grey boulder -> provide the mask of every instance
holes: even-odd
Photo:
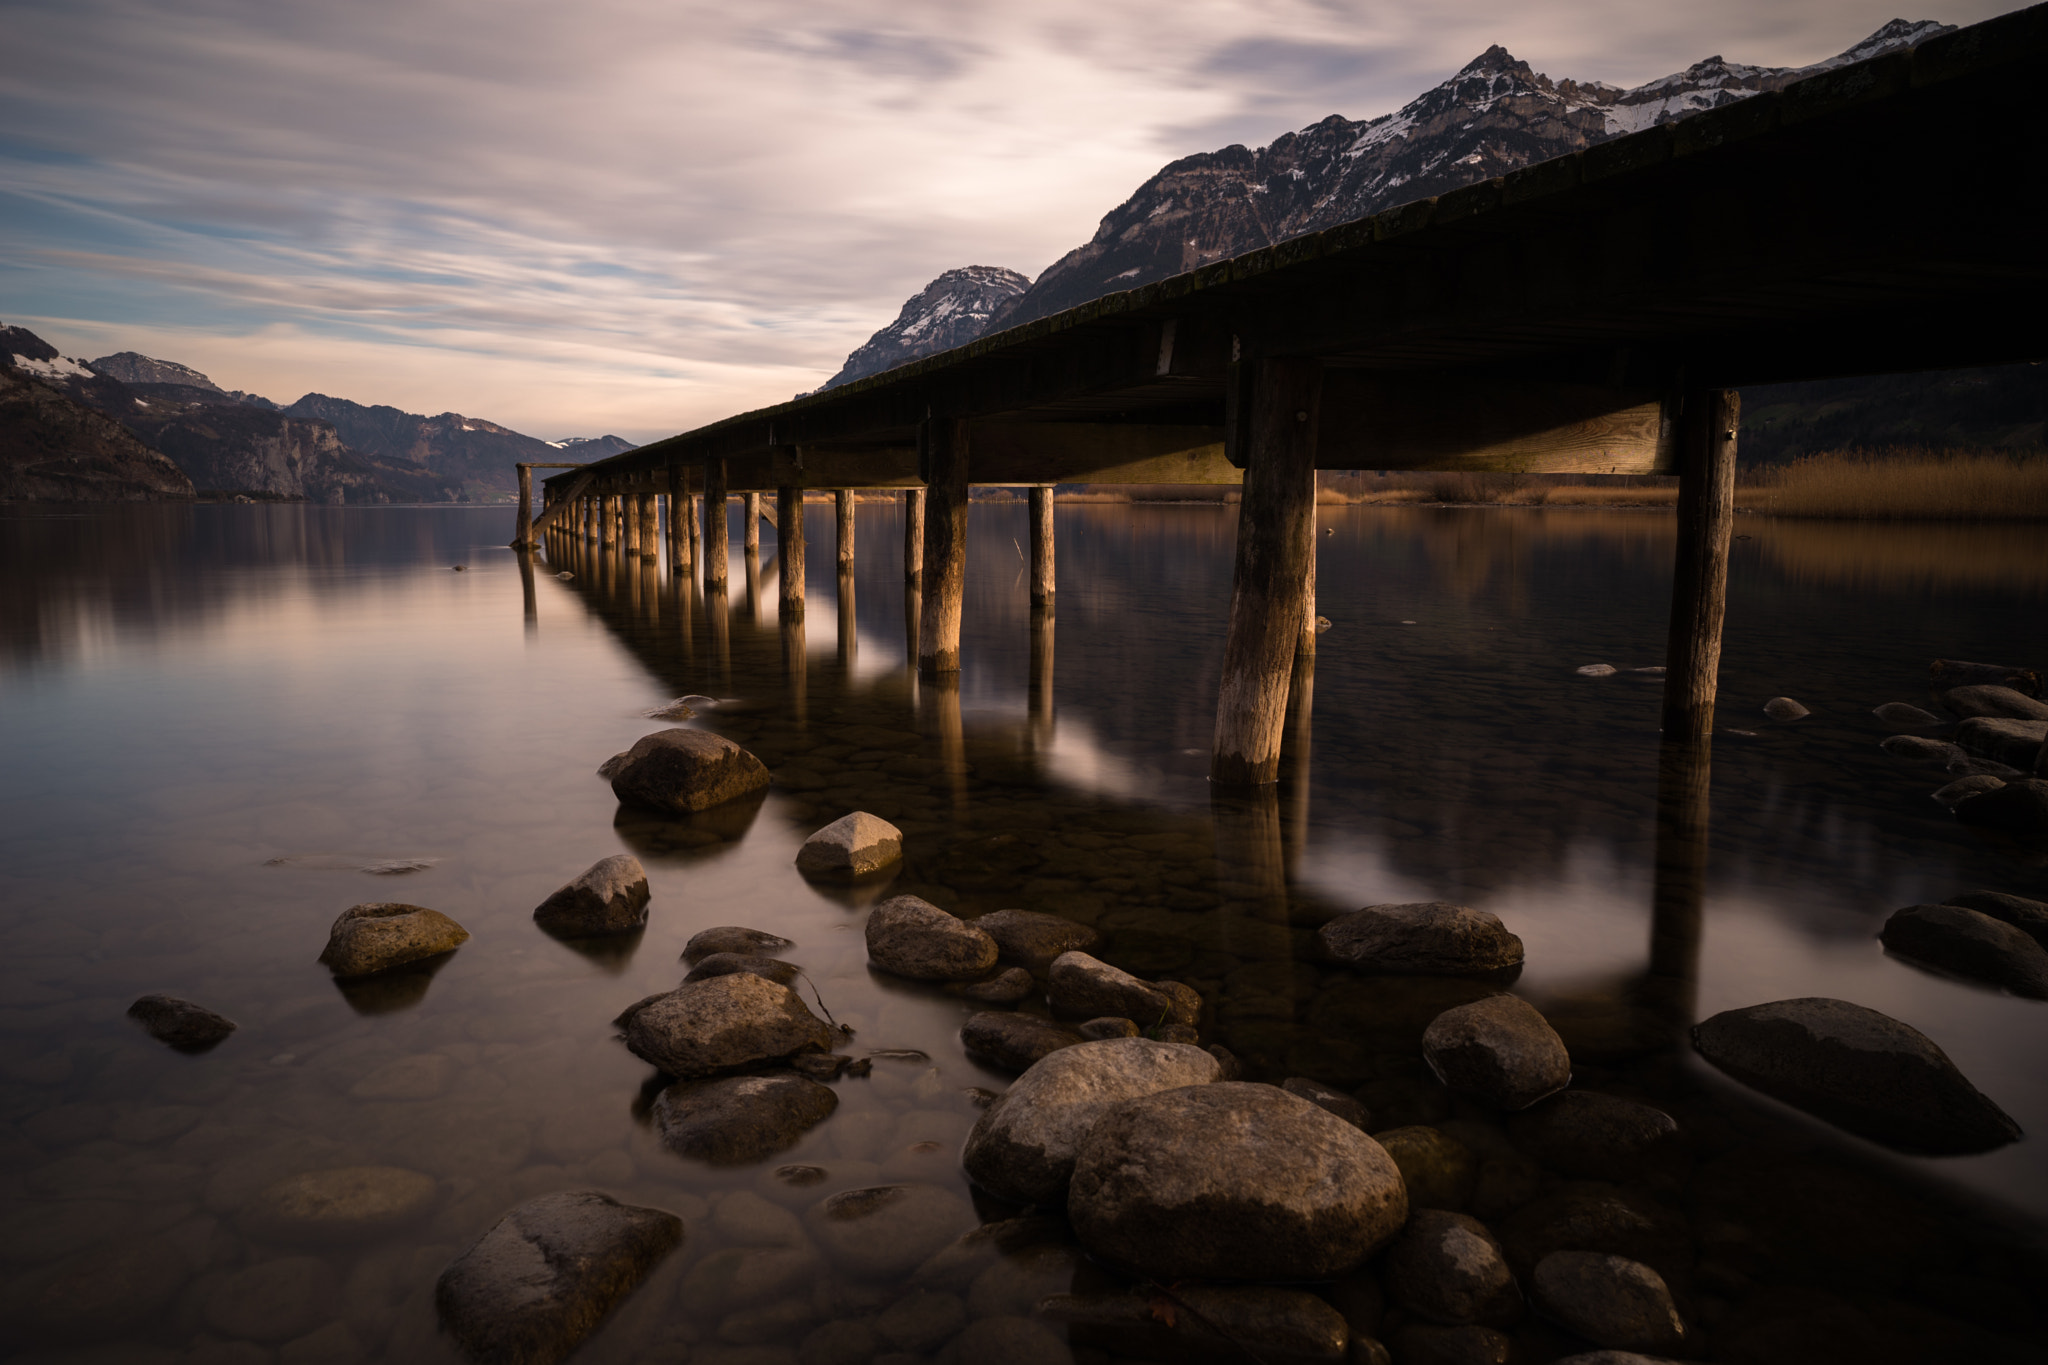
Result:
[[[1082,951],[1070,950],[1054,960],[1049,969],[1049,999],[1053,1009],[1070,1017],[1094,1018],[1110,1016],[1130,1018],[1143,1027],[1173,1024],[1192,1026],[1199,1020],[1200,996],[1180,983],[1147,983]]]
[[[644,736],[627,751],[610,781],[616,798],[622,803],[674,814],[687,814],[705,810],[767,788],[771,780],[768,770],[755,756],[728,740],[704,731],[676,728]]]
[[[870,964],[879,970],[913,979],[935,981],[972,981],[980,978],[996,965],[997,949],[994,940],[981,930],[918,897],[906,895],[885,900],[870,912],[864,931]]]
[[[830,1088],[798,1075],[747,1075],[708,1080],[679,1081],[662,1090],[652,1105],[653,1120],[665,1145],[675,1152],[714,1164],[731,1165],[753,1162],[789,1147],[834,1111],[839,1100]]]
[[[684,978],[686,983],[739,972],[751,973],[787,987],[801,975],[801,969],[794,964],[776,958],[740,953],[713,953],[698,960]]]
[[[598,1192],[566,1192],[542,1196],[514,1208],[443,1272],[435,1285],[435,1301],[442,1323],[470,1358],[486,1365],[553,1365],[570,1354],[618,1301],[630,1293],[656,1263],[683,1240],[682,1220],[665,1211],[620,1204]]]
[[[318,959],[337,977],[353,977],[371,974],[454,950],[469,939],[469,933],[451,918],[431,909],[403,903],[366,903],[351,907],[333,923],[328,944]]]
[[[629,933],[646,925],[650,892],[647,874],[638,859],[625,853],[600,860],[571,882],[554,892],[534,911],[534,920],[543,930],[563,938]]]
[[[180,1051],[199,1051],[214,1046],[236,1030],[237,1025],[225,1017],[186,1000],[162,994],[152,993],[140,997],[128,1008],[127,1015],[136,1020],[156,1039]]]
[[[1961,802],[1952,808],[1958,820],[1971,825],[2017,835],[2038,837],[2048,835],[2048,780],[2019,779]]]
[[[1196,1277],[1229,1280],[1328,1279],[1349,1273],[1394,1236],[1408,1215],[1405,1189],[1396,1165],[1372,1139],[1328,1112],[1277,1087],[1239,1082],[1188,1086],[1123,1102],[1099,1118],[1077,1155],[1068,1198],[1069,1218],[1083,1247],[1107,1262],[1167,1281]]]
[[[1407,1222],[1382,1257],[1383,1278],[1389,1300],[1398,1307],[1436,1323],[1448,1325],[1477,1324],[1508,1328],[1521,1317],[1522,1299],[1500,1243],[1477,1218],[1436,1208],[1412,1211]]]
[[[1994,891],[1974,891],[1950,897],[1943,903],[1975,910],[2022,929],[2044,946],[2048,948],[2048,903]]]
[[[1048,972],[1054,960],[1068,951],[1089,951],[1101,941],[1101,935],[1094,929],[1057,915],[1006,908],[983,915],[971,922],[998,944],[999,961],[1022,967],[1039,976]]]
[[[1129,1038],[1079,1043],[1054,1051],[1032,1065],[980,1118],[966,1140],[962,1165],[980,1187],[1021,1204],[1049,1204],[1064,1197],[1081,1144],[1104,1113],[1124,1101],[1166,1090],[1214,1082],[1220,1069],[1215,1058],[1197,1047]]]
[[[1372,905],[1337,916],[1321,927],[1317,936],[1323,953],[1331,960],[1363,972],[1388,975],[1464,975],[1495,972],[1519,966],[1523,960],[1523,943],[1491,912],[1440,902]]]
[[[683,962],[694,964],[713,954],[720,953],[771,956],[782,950],[795,946],[792,940],[767,932],[741,926],[720,926],[699,931],[688,940],[682,954]]]
[[[814,876],[855,878],[879,872],[898,863],[902,856],[902,834],[894,825],[866,812],[854,812],[818,830],[803,843],[795,860],[799,870]]]
[[[1084,1041],[1082,1034],[1041,1017],[1006,1011],[985,1011],[972,1016],[962,1025],[961,1040],[967,1055],[975,1061],[1002,1070],[1021,1073],[1055,1051],[1074,1046]]]
[[[739,972],[683,984],[675,990],[637,1002],[617,1020],[630,1051],[670,1075],[684,1079],[713,1075],[786,1058],[800,1051],[829,1048],[835,1035],[789,988],[750,973]]]
[[[1879,936],[1888,951],[1915,962],[2004,989],[2019,997],[2048,1000],[2048,951],[2023,929],[1967,907],[1943,904],[1908,906],[1890,916]]]
[[[1720,1013],[1693,1027],[1694,1046],[1707,1061],[1738,1081],[1851,1132],[1896,1149],[1933,1154],[1971,1154],[2003,1147],[2021,1136],[2019,1125],[1972,1085],[1933,1042],[1903,1022],[1850,1002],[1821,998],[1802,998],[1767,1003]]]
[[[1564,1088],[1571,1079],[1570,1058],[1563,1042],[1539,1012],[1520,997],[1501,994],[1454,1008],[1437,1016],[1425,1030],[1422,1041],[1424,1058],[1444,1084],[1507,1110],[1520,1110]]]
[[[1688,1333],[1662,1277],[1651,1267],[1632,1260],[1595,1252],[1563,1250],[1550,1253],[1537,1263],[1531,1277],[1531,1293],[1539,1312],[1568,1330],[1604,1347],[1638,1351],[1675,1351],[1681,1348]]]

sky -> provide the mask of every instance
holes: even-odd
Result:
[[[697,3],[692,0],[0,0],[0,321],[30,327],[72,357],[133,350],[200,368],[218,383],[288,403],[310,391],[429,413],[461,411],[548,439],[607,432],[646,441],[813,389],[931,278],[956,265],[1003,265],[1035,277],[1168,160],[1236,142],[1257,146],[1333,113],[1363,119],[1394,110],[1496,42],[1550,76],[1635,85],[1714,54],[1761,65],[1803,65],[1837,53],[1894,17],[1967,24],[2014,7],[2009,0],[1933,0],[1902,12],[1892,0],[1444,0],[1004,0]]]

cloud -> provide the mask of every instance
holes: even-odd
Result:
[[[910,0],[760,0],[747,6],[624,0],[361,0],[346,6],[298,0],[13,0],[0,70],[0,314],[42,318],[54,335],[149,335],[228,385],[281,395],[315,388],[363,400],[451,408],[555,433],[579,424],[646,438],[811,388],[940,270],[973,261],[1035,272],[1092,234],[1096,221],[1164,162],[1229,141],[1261,142],[1334,112],[1362,118],[1395,108],[1496,40],[1550,74],[1639,82],[1712,53],[1787,64],[1829,55],[1893,16],[1860,2],[1794,7],[1749,0],[1707,10],[1563,0],[1539,12],[1498,0],[1423,9],[1386,0],[1196,0],[1116,6],[1057,0],[1025,6]],[[1955,23],[1991,12],[1959,1],[1928,12]]]

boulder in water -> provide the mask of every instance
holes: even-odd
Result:
[[[1454,1008],[1437,1016],[1426,1029],[1422,1039],[1424,1058],[1444,1084],[1507,1110],[1520,1110],[1562,1089],[1571,1081],[1570,1058],[1562,1040],[1535,1008],[1518,997],[1502,994]]]
[[[1550,1253],[1537,1263],[1531,1278],[1532,1296],[1540,1313],[1570,1331],[1604,1347],[1638,1351],[1676,1351],[1683,1346],[1688,1332],[1662,1277],[1651,1267],[1626,1258],[1593,1252],[1563,1250]]]
[[[683,1240],[683,1221],[666,1211],[620,1204],[602,1193],[585,1191],[547,1194],[514,1208],[443,1272],[435,1285],[435,1301],[443,1325],[472,1359],[492,1365],[553,1365],[573,1352],[616,1302],[631,1292],[650,1269]]]
[[[971,1016],[962,1026],[961,1039],[967,1055],[976,1061],[1003,1070],[1022,1072],[1055,1051],[1074,1046],[1084,1041],[1083,1034],[1038,1016],[1005,1011],[985,1011]]]
[[[1997,718],[1966,719],[1956,730],[1956,745],[1971,754],[2010,767],[2023,774],[2034,771],[2037,757],[2048,740],[2048,720]]]
[[[1455,976],[1496,972],[1517,967],[1523,962],[1523,944],[1492,912],[1440,902],[1373,905],[1339,915],[1322,926],[1316,937],[1327,958],[1366,973],[1393,975]]]
[[[554,892],[534,912],[535,922],[545,931],[560,937],[600,936],[633,932],[645,926],[650,893],[646,870],[634,856],[622,853],[599,861],[571,882]]]
[[[1694,1046],[1705,1059],[1738,1081],[1856,1134],[1900,1150],[1941,1155],[1980,1154],[2019,1139],[2021,1128],[1996,1104],[1976,1089],[1932,1041],[1903,1022],[1850,1002],[1821,998],[1802,998],[1760,1004],[1715,1015],[1693,1027]]]
[[[1952,808],[1974,797],[2004,786],[2006,782],[2001,778],[1985,774],[1973,774],[1949,783],[1932,793],[1932,799]]]
[[[676,815],[702,811],[766,788],[771,780],[767,768],[753,755],[725,738],[699,730],[672,728],[643,737],[628,750],[610,780],[615,795],[620,802]]]
[[[333,923],[328,944],[318,959],[338,977],[353,977],[371,974],[452,951],[470,938],[469,932],[449,917],[432,909],[401,903],[366,903],[351,907]]]
[[[1918,728],[1935,726],[1942,723],[1940,718],[1920,708],[1906,703],[1892,702],[1876,707],[1872,713],[1889,725]]]
[[[1220,1067],[1215,1058],[1198,1048],[1133,1038],[1078,1043],[1056,1050],[1034,1063],[980,1118],[966,1141],[962,1164],[980,1187],[1021,1204],[1047,1204],[1064,1197],[1078,1152],[1096,1122],[1114,1106],[1140,1096],[1216,1080]]]
[[[1068,1215],[1083,1246],[1103,1260],[1167,1281],[1197,1277],[1229,1280],[1326,1279],[1348,1274],[1393,1237],[1408,1215],[1406,1192],[1396,1165],[1371,1138],[1317,1106],[1270,1085],[1220,1082],[1171,1090],[1123,1102],[1098,1119],[1077,1156],[1068,1198]]]
[[[1438,1209],[1412,1210],[1406,1224],[1381,1258],[1388,1299],[1403,1310],[1444,1325],[1480,1324],[1498,1327],[1512,1326],[1522,1315],[1522,1299],[1498,1239],[1476,1218]]]
[[[812,834],[801,847],[795,861],[800,871],[819,877],[857,878],[880,872],[902,861],[902,834],[894,825],[866,812],[854,812],[835,821]]]
[[[887,973],[927,981],[975,981],[996,965],[997,947],[987,934],[923,899],[905,894],[885,901],[871,910],[864,930],[870,965]]]
[[[2028,999],[2048,999],[2048,951],[2022,928],[1969,908],[1953,905],[1914,905],[1894,912],[1879,935],[1887,950],[1912,961],[2001,988]]]
[[[1879,742],[1879,747],[1892,756],[1914,762],[1937,764],[1945,767],[1963,754],[1956,745],[1922,736],[1908,735],[1893,735]]]
[[[2022,929],[2043,946],[2048,948],[2048,903],[1994,891],[1975,891],[1951,896],[1943,903],[1972,909]]]
[[[684,1079],[720,1074],[783,1059],[801,1051],[828,1049],[836,1036],[791,989],[751,973],[739,972],[683,984],[675,990],[635,1003],[617,1021],[631,1052],[670,1075]]]
[[[155,1038],[178,1050],[192,1052],[203,1051],[216,1045],[237,1029],[237,1024],[223,1016],[181,998],[155,993],[140,996],[127,1010],[128,1016],[138,1021]]]
[[[685,976],[685,983],[738,972],[748,972],[783,985],[791,985],[801,974],[801,969],[794,964],[776,958],[737,953],[715,953],[699,959]]]
[[[1006,908],[983,915],[973,921],[973,925],[994,939],[998,947],[999,961],[1022,967],[1037,975],[1047,974],[1054,960],[1068,951],[1089,951],[1101,941],[1101,935],[1094,929],[1057,915]]]
[[[1967,719],[1985,717],[2041,721],[2048,720],[2048,704],[2008,686],[1993,684],[1974,684],[1949,689],[1941,695],[1942,704],[1956,716]]]
[[[2029,838],[2048,837],[2048,780],[2020,778],[1956,804],[1953,809],[1957,819],[1965,824]]]
[[[1515,1146],[1542,1165],[1566,1174],[1591,1179],[1633,1181],[1671,1165],[1680,1155],[1682,1143],[1679,1127],[1669,1115],[1649,1105],[1597,1092],[1567,1089],[1511,1117],[1507,1131]]]
[[[699,931],[689,939],[683,951],[682,960],[692,965],[715,953],[772,956],[782,950],[795,946],[792,940],[768,932],[740,926],[720,926]]]
[[[1195,1025],[1199,1017],[1200,997],[1177,983],[1148,983],[1076,949],[1060,955],[1049,968],[1049,999],[1053,1009],[1071,1018],[1127,1017],[1147,1028],[1167,1024]]]
[[[676,1152],[720,1166],[753,1162],[789,1147],[834,1111],[839,1100],[830,1088],[796,1074],[736,1076],[710,1080],[679,1081],[662,1090],[653,1103],[653,1119],[665,1145]]]
[[[1794,699],[1782,696],[1770,699],[1763,707],[1764,713],[1772,719],[1780,721],[1790,721],[1803,718],[1810,714],[1809,709]]]

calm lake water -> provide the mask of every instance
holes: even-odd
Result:
[[[860,916],[879,895],[914,892],[965,915],[1009,906],[1063,913],[1103,930],[1107,961],[1203,992],[1204,1030],[1262,1080],[1304,1075],[1359,1093],[1381,1127],[1444,1122],[1484,1146],[1499,1130],[1426,1077],[1415,1040],[1444,997],[1366,989],[1309,951],[1320,920],[1366,903],[1446,899],[1495,911],[1528,945],[1519,983],[1572,1044],[1577,1083],[1658,1103],[1688,1130],[1693,1163],[1680,1178],[1636,1191],[1670,1241],[1673,1285],[1717,1361],[2038,1359],[2048,1171],[2037,1137],[1977,1158],[1897,1157],[1748,1094],[1690,1056],[1683,1025],[1722,1009],[1809,994],[1852,999],[1919,1027],[2032,1135],[2048,1131],[2048,1007],[1924,973],[1886,956],[1873,936],[1891,910],[1981,887],[2048,899],[2042,859],[1963,829],[1928,795],[1947,778],[1880,752],[1877,704],[1926,701],[1929,658],[2038,664],[2048,572],[2038,529],[1739,523],[1698,917],[1658,923],[1679,979],[1646,991],[1658,842],[1656,675],[1577,676],[1580,664],[1662,664],[1673,525],[1664,514],[1515,509],[1324,508],[1313,708],[1297,704],[1280,786],[1268,801],[1213,801],[1204,777],[1229,592],[1232,508],[1061,505],[1056,622],[1032,621],[1022,504],[975,504],[960,684],[920,687],[907,667],[899,507],[862,504],[858,573],[835,583],[830,505],[811,504],[808,622],[777,626],[771,531],[764,570],[734,554],[725,612],[666,571],[555,547],[523,574],[506,510],[211,506],[0,515],[0,1358],[88,1361],[443,1361],[431,1294],[439,1269],[518,1201],[590,1187],[683,1215],[688,1239],[583,1348],[579,1361],[788,1362],[821,1323],[882,1315],[902,1286],[851,1281],[798,1254],[736,1282],[730,1249],[789,1242],[790,1219],[833,1191],[909,1178],[970,1194],[957,1162],[980,1088],[1009,1082],[962,1057],[963,1000],[867,971]],[[666,1152],[647,1120],[655,1075],[613,1036],[621,1007],[678,983],[685,939],[722,923],[783,933],[854,1051],[918,1050],[837,1085],[839,1110],[794,1147],[755,1168],[712,1168]],[[694,720],[753,749],[779,778],[764,803],[680,824],[622,814],[596,766],[660,725],[644,713],[689,692],[724,699]],[[293,1246],[250,1235],[248,1201],[285,1176],[362,1163],[411,1168],[438,1182],[432,1211],[406,1230],[347,1247]],[[315,961],[340,910],[384,899],[441,909],[474,935],[437,973],[345,991]],[[647,864],[654,896],[645,935],[593,951],[539,933],[532,908],[595,860],[625,850]],[[814,887],[792,865],[807,833],[856,808],[904,830],[906,864],[886,887]],[[1067,1255],[984,1276],[934,1314],[1015,1313],[1094,1274]],[[196,999],[242,1025],[213,1052],[174,1054],[122,1016],[149,990]],[[1778,725],[1760,707],[1782,693],[1813,715]],[[823,1168],[824,1182],[797,1187],[774,1173],[791,1162]],[[945,1344],[904,1329],[911,1359]]]

